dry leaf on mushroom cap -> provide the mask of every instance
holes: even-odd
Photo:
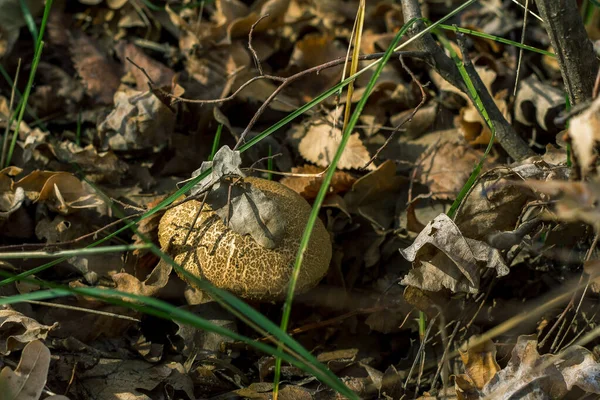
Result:
[[[283,220],[279,216],[285,210],[280,210],[276,202],[269,198],[261,191],[251,185],[245,185],[242,181],[235,183],[236,178],[241,178],[245,176],[241,170],[241,156],[239,151],[233,151],[227,146],[223,146],[217,152],[211,162],[203,162],[201,167],[192,174],[192,178],[211,168],[211,174],[200,182],[191,191],[193,195],[210,189],[206,201],[222,220],[233,230],[241,235],[250,234],[254,240],[262,246],[268,248],[275,248],[284,235],[285,227]],[[224,179],[233,176],[233,180],[228,182]]]

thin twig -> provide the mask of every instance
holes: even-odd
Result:
[[[264,74],[257,52],[255,50],[252,45],[252,39],[254,30],[257,25],[264,19],[270,16],[269,15],[268,13],[263,15],[254,23],[252,25],[249,32],[248,43],[248,47],[251,53],[256,67],[260,76],[263,76]]]
[[[404,62],[402,54],[399,58],[402,65],[406,72],[410,75],[412,79],[418,86],[421,92],[422,97],[420,102],[413,110],[402,122],[397,125],[381,147],[379,148],[373,156],[362,168],[364,170],[377,159],[382,150],[389,144],[396,134],[401,128],[407,122],[411,121],[421,107],[426,103],[427,97],[424,87],[412,71],[408,68]]]
[[[65,304],[47,302],[31,300],[24,300],[21,302],[56,308],[67,309],[69,310],[83,312],[105,316],[137,322],[141,322],[141,320],[136,318],[131,317],[124,315],[118,314],[97,310],[80,307],[67,305]],[[2,298],[9,298],[6,296],[0,296]]]

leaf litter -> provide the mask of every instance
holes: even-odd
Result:
[[[567,398],[600,393],[596,331],[598,284],[596,241],[600,224],[598,174],[598,99],[567,112],[559,66],[552,57],[523,52],[517,90],[513,93],[519,55],[517,48],[485,38],[469,35],[466,55],[454,33],[446,32],[456,52],[471,59],[498,112],[536,155],[511,160],[499,135],[480,172],[452,217],[447,214],[491,138],[491,132],[468,96],[447,81],[415,43],[386,65],[342,154],[319,215],[330,233],[334,248],[329,272],[317,288],[296,298],[289,332],[361,398],[401,399]],[[52,5],[43,52],[11,162],[0,169],[0,253],[24,252],[22,258],[2,261],[3,272],[25,272],[43,263],[27,254],[80,249],[117,230],[122,217],[129,220],[156,206],[182,183],[212,167],[212,173],[189,193],[210,207],[238,233],[247,234],[266,247],[276,246],[284,229],[281,212],[265,194],[244,184],[245,176],[272,177],[313,203],[342,137],[344,106],[356,107],[372,72],[359,76],[349,106],[332,96],[244,153],[238,147],[341,80],[345,65],[322,66],[345,56],[359,1],[270,0],[266,1],[144,2],[81,0],[68,5]],[[226,337],[81,296],[10,305],[0,310],[0,386],[23,399],[272,398],[275,360]],[[168,301],[220,326],[265,341],[206,294],[178,279],[171,266],[144,248],[97,255],[77,254],[34,277],[76,288],[109,288]],[[0,56],[5,77],[15,78],[19,58],[23,62],[15,93],[6,78],[0,85],[0,128],[11,138],[17,127],[9,124],[26,85],[34,43],[21,7],[27,6],[35,24],[40,24],[43,1],[0,1]],[[452,23],[487,34],[520,38],[523,10],[509,0],[487,1],[457,15]],[[367,4],[361,55],[384,52],[410,11],[405,5],[383,0]],[[311,399],[341,398],[308,374],[284,362],[279,398]],[[161,211],[140,223],[137,235],[119,234],[108,245],[139,245],[156,238]],[[526,44],[543,49],[551,47],[543,26],[532,16],[526,25]],[[423,16],[436,22],[460,2],[422,1]],[[2,296],[37,292],[41,285],[21,280],[1,287]],[[252,305],[278,324],[282,304],[256,304]],[[572,281],[580,283],[569,304],[551,303]],[[593,7],[587,33],[597,41],[598,9]],[[214,138],[220,124],[224,125],[219,139]],[[521,324],[510,322],[525,314]]]

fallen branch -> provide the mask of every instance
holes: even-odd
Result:
[[[496,138],[505,151],[515,160],[521,160],[534,154],[525,141],[517,134],[498,108],[492,97],[474,68],[470,67],[468,72],[473,84],[496,130]],[[420,51],[424,52],[428,55],[424,60],[448,82],[462,91],[474,102],[454,62],[444,52],[429,33],[417,39],[414,43]],[[405,21],[415,18],[422,18],[421,12],[418,0],[405,0],[401,2]],[[410,36],[415,36],[425,28],[423,22],[417,21],[408,31]]]

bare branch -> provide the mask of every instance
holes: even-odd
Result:
[[[535,0],[540,14],[544,21],[544,25],[548,34],[559,64],[565,87],[572,104],[576,105],[592,99],[592,94],[595,79],[599,64],[598,60],[594,52],[592,43],[588,37],[575,0]]]
[[[527,144],[514,130],[502,114],[472,65],[469,66],[468,71],[474,86],[496,130],[496,136],[500,144],[510,156],[516,160],[524,159],[534,154]],[[441,75],[445,80],[465,93],[474,101],[461,76],[457,67],[454,63],[437,44],[431,35],[425,34],[414,42],[418,49],[428,53],[428,58],[424,60]],[[405,21],[422,17],[418,0],[404,0],[401,2]],[[409,35],[414,36],[425,28],[423,22],[418,21],[409,28]],[[462,49],[464,59],[466,51]]]

